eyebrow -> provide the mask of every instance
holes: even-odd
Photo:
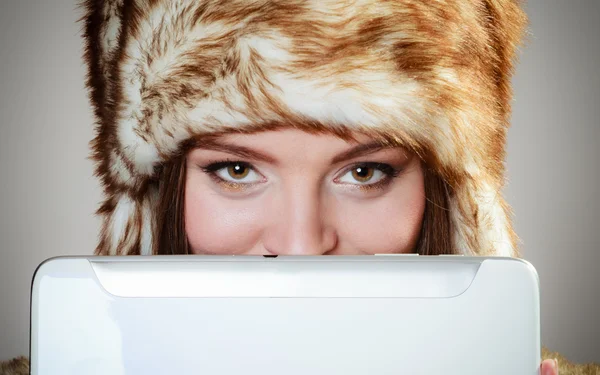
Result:
[[[236,155],[243,158],[247,158],[261,161],[273,164],[277,161],[272,157],[268,155],[263,153],[243,146],[235,145],[213,141],[209,141],[207,142],[203,142],[197,145],[197,147],[204,149],[229,153]]]
[[[368,143],[360,144],[348,150],[343,152],[332,159],[332,164],[334,164],[351,159],[362,156],[377,152],[383,149],[391,147],[383,144],[379,142],[372,142]]]
[[[217,142],[218,141],[205,141],[197,145],[198,148],[229,153],[236,155],[243,158],[247,158],[261,161],[273,164],[276,164],[276,159],[266,154],[243,146]],[[372,142],[360,144],[339,154],[332,159],[331,163],[334,164],[361,156],[371,154],[390,147],[378,142]]]

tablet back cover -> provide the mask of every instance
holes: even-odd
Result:
[[[31,373],[35,375],[98,374],[177,374],[346,375],[451,374],[455,375],[508,374],[538,374],[540,363],[539,283],[536,272],[529,263],[518,259],[450,256],[426,257],[391,256],[333,257],[254,257],[162,256],[158,257],[109,257],[53,258],[40,265],[33,280],[31,314]]]

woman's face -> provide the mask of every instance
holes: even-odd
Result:
[[[424,178],[419,159],[402,148],[383,148],[366,136],[355,136],[358,142],[348,142],[333,135],[315,134],[291,129],[248,134],[233,134],[222,137],[190,152],[186,159],[187,176],[185,190],[185,228],[192,252],[203,254],[276,254],[296,255],[397,253],[412,252],[418,239],[425,207]]]

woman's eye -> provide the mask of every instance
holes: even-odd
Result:
[[[216,163],[205,168],[205,171],[214,175],[224,181],[235,183],[241,183],[248,184],[262,181],[262,176],[255,171],[249,164],[242,162],[224,162],[222,163]]]
[[[336,182],[349,184],[368,185],[375,184],[389,177],[393,174],[393,168],[387,165],[379,164],[374,165],[366,164],[354,166],[338,179]]]

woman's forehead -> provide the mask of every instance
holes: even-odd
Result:
[[[319,149],[334,151],[339,150],[343,150],[360,145],[375,147],[378,145],[385,146],[385,143],[375,137],[359,133],[353,133],[346,137],[339,136],[335,134],[322,132],[318,133],[309,132],[304,130],[291,128],[283,128],[283,129],[260,131],[249,133],[239,133],[235,132],[225,133],[219,135],[205,140],[200,140],[197,144],[198,148],[217,144],[222,145],[232,145],[252,148],[255,149],[276,151],[290,149],[303,149],[307,152],[313,152]]]
[[[384,150],[392,149],[401,151],[398,156],[408,156],[406,150],[398,146],[391,146],[365,134],[354,134],[352,139],[345,139],[333,134],[319,133],[311,133],[296,129],[286,129],[282,130],[265,131],[248,134],[240,134],[234,133],[221,135],[199,145],[191,153],[192,157],[208,150],[234,154],[252,159],[261,159],[270,162],[301,159],[305,162],[312,162],[316,163],[329,162],[335,163]]]
[[[310,143],[315,145],[326,144],[331,146],[336,145],[350,145],[360,143],[372,142],[375,141],[375,137],[370,136],[356,132],[349,133],[347,137],[339,136],[331,132],[311,132],[301,129],[297,129],[290,127],[273,130],[258,131],[250,133],[242,133],[234,132],[222,134],[215,139],[228,142],[264,142],[293,140]]]

